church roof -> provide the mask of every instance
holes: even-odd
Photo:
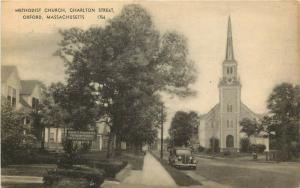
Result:
[[[260,119],[262,116],[261,115],[254,112],[247,106],[242,102],[241,103],[241,109],[252,115],[252,116]]]
[[[211,115],[218,115],[215,113],[218,113],[220,108],[220,104],[219,103],[217,104],[207,113],[200,116],[200,119],[203,119]]]

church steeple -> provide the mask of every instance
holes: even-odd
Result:
[[[229,15],[228,20],[227,37],[226,52],[226,56],[224,61],[222,65],[223,72],[221,84],[225,84],[223,83],[230,84],[236,83],[234,84],[239,84],[238,76],[237,71],[237,63],[234,57],[233,47],[232,36],[231,19]]]
[[[233,49],[232,36],[231,21],[231,19],[229,15],[228,22],[227,37],[226,55],[226,57],[225,61],[234,61],[234,54]]]

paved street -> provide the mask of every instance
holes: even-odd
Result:
[[[195,178],[205,178],[204,181],[200,179],[201,183],[205,185],[205,181],[207,180],[227,186],[232,187],[238,187],[247,188],[253,187],[260,188],[276,187],[281,188],[298,187],[300,180],[300,163],[291,162],[273,163],[260,162],[239,160],[240,159],[208,159],[196,157],[198,163],[196,171],[185,171],[185,173]]]
[[[300,187],[300,162],[282,162],[278,163],[274,162],[266,162],[262,156],[260,161],[255,161],[251,160],[251,157],[245,158],[222,158],[224,159],[217,158],[207,159],[209,158],[196,157],[197,161],[197,170],[180,170],[192,178],[201,182],[203,186],[196,186],[199,187],[212,187],[224,188],[228,187],[241,188],[253,188],[251,187],[260,188],[296,188]],[[163,158],[167,159],[168,154],[166,152]]]

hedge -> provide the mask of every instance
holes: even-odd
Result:
[[[91,168],[86,166],[76,166],[71,169],[57,169],[48,171],[47,175],[43,176],[44,185],[48,186],[61,187],[75,187],[70,185],[64,185],[68,182],[71,184],[75,182],[73,180],[83,179],[87,181],[84,182],[85,185],[83,186],[81,185],[81,187],[90,187],[90,188],[99,187],[104,181],[104,171],[96,169]],[[81,182],[82,185],[82,181],[81,180],[79,183]],[[65,181],[67,180],[71,180],[69,181]]]

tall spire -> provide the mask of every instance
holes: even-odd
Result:
[[[226,58],[225,61],[234,61],[234,54],[233,50],[232,37],[231,20],[231,19],[229,15],[228,22],[227,38],[226,54]]]

